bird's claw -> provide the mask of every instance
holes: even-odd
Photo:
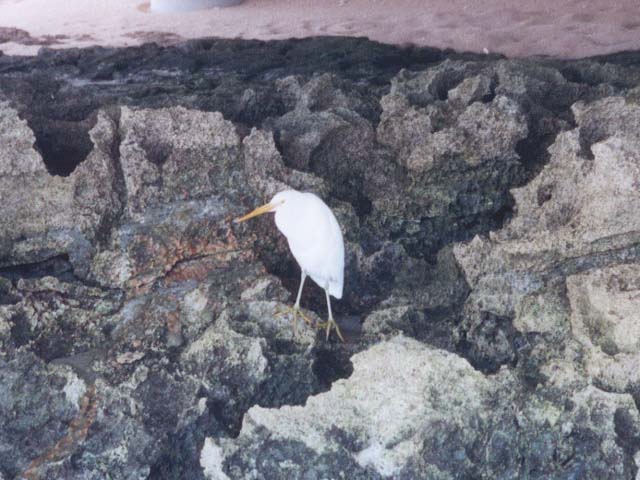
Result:
[[[328,340],[332,329],[335,329],[336,333],[341,341],[345,342],[344,338],[338,325],[332,318],[328,319],[327,322],[314,323],[308,316],[304,314],[300,308],[295,305],[291,307],[281,307],[281,309],[275,313],[275,317],[281,317],[287,315],[292,315],[292,325],[294,338],[298,338],[297,319],[298,315],[302,318],[307,325],[313,328],[321,329],[325,329],[326,333],[326,339]]]
[[[276,312],[275,317],[281,317],[290,314],[295,316],[299,315],[304,321],[308,325],[314,327],[313,322],[308,316],[303,313],[301,309],[295,307],[286,307]]]
[[[293,334],[294,338],[298,338],[297,319],[298,315],[302,318],[307,325],[313,328],[314,325],[311,319],[302,312],[300,308],[294,305],[293,307],[286,307],[276,312],[275,317],[281,317],[289,314],[293,316],[292,321]]]
[[[334,328],[340,340],[344,343],[345,341],[340,329],[338,325],[334,320],[330,318],[325,322],[320,323],[316,326],[320,329],[326,329],[326,340],[328,340],[332,328]]]

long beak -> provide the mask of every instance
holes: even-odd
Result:
[[[255,217],[269,212],[273,210],[275,206],[269,203],[257,208],[246,215],[242,217],[235,220],[238,223],[243,222],[250,219]]]

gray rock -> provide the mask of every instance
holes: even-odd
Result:
[[[635,333],[640,319],[639,299],[640,281],[639,264],[630,264],[590,270],[567,278],[567,293],[571,306],[571,324],[573,336],[585,347],[586,355],[585,362],[589,375],[609,390],[619,392],[633,391],[640,380],[636,366],[640,360],[640,353],[638,349],[638,337]]]
[[[113,221],[121,207],[115,187],[115,168],[111,155],[111,142],[114,127],[113,122],[104,114],[98,115],[97,123],[90,133],[96,147],[82,165],[69,177],[52,176],[47,171],[41,157],[34,148],[35,137],[24,121],[18,118],[17,112],[4,104],[0,105],[3,136],[0,141],[4,146],[0,161],[2,174],[1,197],[3,208],[2,231],[0,235],[0,265],[15,265],[43,260],[59,254],[67,254],[82,267],[81,263],[90,255],[91,246],[89,242],[94,241],[102,225]]]
[[[637,309],[640,234],[637,53],[582,61],[507,59],[385,46],[360,39],[328,38],[275,42],[203,40],[172,47],[43,51],[35,58],[0,57],[0,420],[0,478],[120,479],[351,478],[633,479],[637,476],[640,446]],[[315,191],[331,206],[344,230],[346,261],[344,297],[332,306],[348,342],[329,339],[300,321],[294,338],[288,307],[297,291],[300,271],[270,215],[237,225],[233,220],[285,188]],[[326,318],[323,290],[308,281],[301,301],[311,325]]]
[[[222,177],[237,168],[240,140],[232,123],[224,120],[220,113],[194,112],[178,107],[164,110],[133,110],[123,107],[120,120],[121,137],[120,156],[127,194],[128,215],[133,216],[156,204],[182,200],[197,199],[219,193],[223,187],[218,181],[222,181]]]
[[[491,87],[492,79],[482,74],[475,77],[466,78],[459,85],[448,92],[448,97],[450,100],[460,102],[469,105],[472,103],[486,99],[491,95]]]
[[[4,356],[0,361],[0,377],[3,385],[0,395],[0,415],[4,424],[0,437],[0,460],[3,472],[10,478],[20,478],[21,474],[30,471],[38,473],[41,467],[49,462],[61,460],[75,451],[87,436],[81,432],[82,426],[72,421],[82,411],[81,400],[87,389],[86,384],[73,373],[69,367],[49,366],[30,352],[21,351],[11,358]],[[66,437],[67,443],[60,441]],[[74,434],[74,428],[79,430]]]
[[[569,396],[573,405],[568,409],[535,395],[519,401],[505,390],[512,380],[505,374],[487,378],[460,358],[398,335],[353,357],[354,371],[349,379],[335,382],[331,391],[309,398],[305,406],[270,409],[254,407],[247,412],[239,438],[216,441],[208,438],[199,457],[207,478],[268,478],[277,472],[285,472],[291,478],[467,478],[474,476],[517,478],[527,474],[533,478],[549,478],[556,467],[565,471],[560,476],[582,471],[597,472],[606,479],[626,476],[624,442],[637,438],[640,426],[640,417],[630,396],[606,393],[591,386],[577,390]],[[557,455],[567,455],[589,445],[596,446],[586,463],[571,464],[570,458],[557,459]],[[509,445],[515,442],[530,442],[520,465]],[[561,440],[573,434],[577,427],[595,437],[593,443],[589,440]],[[437,438],[433,430],[444,433],[445,438]],[[507,419],[517,425],[517,430],[506,423]],[[610,461],[611,471],[602,470]],[[554,466],[559,461],[566,464]]]
[[[345,82],[338,76],[326,73],[315,76],[305,83],[301,78],[292,76],[277,80],[276,85],[277,89],[282,96],[285,104],[289,110],[300,109],[314,111],[321,111],[333,108],[340,108],[352,110],[366,115],[372,107],[373,102],[365,96],[358,95],[353,91],[353,87],[349,82]],[[348,90],[346,94],[342,89]]]
[[[492,392],[491,383],[465,361],[449,353],[430,349],[415,341],[400,336],[377,345],[353,357],[354,371],[349,379],[336,382],[330,391],[308,399],[305,406],[270,409],[254,407],[247,412],[239,438],[220,442],[224,469],[230,478],[269,478],[270,472],[285,472],[289,478],[347,477],[352,478],[384,478],[408,474],[412,461],[434,453],[425,450],[425,433],[434,428],[442,428],[443,424],[466,431],[473,438],[473,425],[480,423],[486,414],[483,405]],[[426,461],[424,475],[442,475],[441,466]],[[300,464],[298,455],[302,452],[310,457]],[[219,451],[210,446],[208,455],[220,455]],[[204,463],[215,463],[204,452]],[[460,467],[464,468],[465,460],[460,458]]]

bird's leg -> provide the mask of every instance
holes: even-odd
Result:
[[[292,321],[293,333],[294,337],[297,337],[297,316],[299,315],[308,325],[312,325],[311,320],[307,316],[303,314],[300,308],[300,304],[301,296],[303,288],[306,278],[306,273],[302,270],[300,284],[297,296],[296,301],[293,307],[288,308],[284,311],[278,313],[278,316],[287,313],[291,313],[293,317]]]
[[[299,288],[295,304],[294,305],[294,310],[299,310],[300,308],[300,304],[301,296],[305,280],[306,280],[306,273],[302,269],[301,275],[301,279]]]
[[[332,313],[330,301],[330,296],[328,290],[329,289],[325,289],[325,293],[327,302],[328,315],[328,319],[326,323],[326,339],[328,340],[332,326],[334,327],[338,336],[343,343],[344,339],[339,328],[338,324],[334,321]]]

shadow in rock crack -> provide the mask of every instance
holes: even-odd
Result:
[[[477,369],[486,374],[492,374],[497,372],[501,366],[506,365],[511,367],[515,366],[519,358],[518,353],[525,343],[524,336],[515,330],[512,318],[500,317],[483,311],[481,324],[464,332],[462,337],[456,346],[456,352],[465,358]]]
[[[354,351],[354,347],[351,348],[332,343],[322,342],[317,346],[313,366],[313,371],[319,383],[319,393],[330,390],[332,383],[340,379],[344,379],[350,377],[353,372],[353,365],[350,358]]]
[[[65,177],[70,175],[80,163],[84,161],[94,148],[88,132],[95,125],[96,119],[95,114],[82,121],[77,122],[37,117],[27,118],[27,123],[36,136],[35,147],[42,157],[47,169],[51,174]]]
[[[526,171],[526,180],[523,184],[527,183],[537,176],[547,164],[551,158],[548,149],[554,142],[560,130],[558,130],[548,134],[539,136],[534,135],[530,135],[516,144],[515,150],[519,157],[522,164]]]
[[[211,418],[202,415],[195,423],[188,426],[175,433],[168,436],[164,451],[151,467],[148,478],[150,480],[185,479],[196,480],[205,480],[203,470],[199,462],[199,458],[201,450],[208,433],[215,429]]]
[[[75,279],[73,272],[73,267],[69,260],[68,254],[64,254],[39,262],[0,268],[0,276],[13,281],[23,278],[39,278],[47,276],[51,276],[56,277],[61,280],[66,280],[70,281]]]

